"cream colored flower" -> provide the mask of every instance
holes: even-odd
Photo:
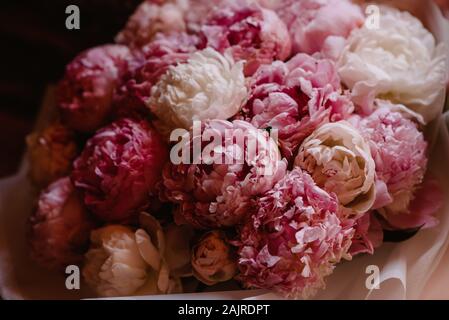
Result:
[[[425,121],[428,122],[437,116],[441,110],[439,101],[445,97],[443,91],[447,79],[446,48],[443,44],[436,45],[433,35],[425,29],[420,21],[407,12],[403,12],[386,6],[381,6],[379,28],[367,26],[354,30],[351,35],[339,61],[339,73],[344,84],[352,90],[355,103],[368,109],[375,97],[388,99],[394,102],[403,104],[422,115]]]
[[[171,67],[167,72],[153,88],[148,104],[152,111],[158,118],[161,125],[168,131],[177,128],[190,129],[194,120],[223,119],[228,119],[237,113],[245,100],[247,93],[243,71],[243,62],[234,63],[229,56],[224,56],[213,49],[207,48],[192,54],[187,63]]]
[[[183,239],[181,243],[188,244],[183,246],[173,241],[167,241],[160,224],[152,216],[145,214],[141,217],[141,225],[147,230],[141,229],[134,231],[128,227],[117,225],[110,225],[93,231],[91,235],[91,247],[87,254],[83,274],[87,283],[100,295],[105,297],[120,296],[177,293],[182,292],[180,276],[190,276],[189,261],[189,241],[185,241],[185,237],[190,236],[191,232],[181,229],[177,229],[175,238],[179,238],[179,233]],[[175,251],[172,247],[179,247],[177,257],[181,259],[172,258],[170,265],[165,257]],[[181,249],[186,254],[178,254]],[[171,247],[166,247],[169,242]]]
[[[366,212],[370,209],[375,199],[375,164],[370,152],[369,146],[362,137],[359,132],[348,123],[344,121],[326,124],[320,127],[310,136],[304,141],[299,150],[295,161],[295,165],[300,167],[310,173],[316,183],[327,191],[335,193],[338,198],[340,203],[344,208],[348,209],[350,214],[357,214]]]

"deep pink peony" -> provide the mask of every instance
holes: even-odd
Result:
[[[29,221],[30,227],[28,238],[31,248],[31,254],[33,259],[43,266],[50,269],[63,270],[69,265],[82,263],[84,253],[88,248],[90,232],[95,226],[89,217],[83,204],[69,178],[65,177],[56,181],[43,191],[40,195],[35,213],[31,216]]]
[[[350,34],[353,29],[361,26],[364,21],[364,16],[360,7],[349,0],[281,0],[277,6],[276,12],[288,27],[292,40],[293,53],[301,52],[311,54],[322,51],[329,50],[330,47],[334,47],[336,43],[340,43]]]
[[[352,244],[349,250],[350,254],[353,256],[360,254],[367,253],[372,255],[375,249],[381,246],[383,242],[383,229],[381,224],[377,218],[374,211],[370,211],[372,212],[368,212],[356,220],[354,227],[355,233],[352,240]]]
[[[351,226],[353,222],[349,220],[342,222],[339,216],[337,198],[317,186],[308,174],[296,168],[285,176],[275,187],[254,203],[254,213],[241,230],[238,244],[240,279],[246,287],[255,288],[263,288],[277,291],[288,297],[296,298],[313,296],[316,290],[325,286],[324,278],[331,274],[336,264],[343,258],[351,259],[348,251],[354,231]]]
[[[115,39],[117,43],[124,44],[132,48],[139,48],[151,42],[157,33],[165,33],[167,34],[181,32],[185,31],[186,27],[184,19],[184,11],[177,3],[166,1],[156,1],[146,0],[141,3],[130,17],[124,29],[119,33]]]
[[[423,181],[427,166],[427,145],[423,133],[419,131],[417,124],[407,118],[402,113],[391,110],[394,106],[384,101],[376,101],[379,106],[371,115],[364,118],[357,116],[351,117],[351,122],[357,126],[370,145],[371,153],[376,165],[376,201],[372,209],[378,209],[387,220],[400,217],[400,219],[394,219],[396,227],[401,226],[399,220],[405,219],[408,214],[416,214],[412,209],[411,204],[416,196],[416,192]],[[424,193],[420,189],[420,194]],[[429,216],[428,212],[424,215]]]
[[[146,103],[151,94],[151,88],[168,69],[170,67],[187,61],[190,53],[195,52],[199,43],[199,38],[193,35],[189,35],[185,33],[179,33],[167,35],[160,33],[153,38],[155,39],[135,53],[135,63],[136,67],[129,71],[124,77],[123,84],[117,91],[114,97],[114,114],[119,117],[146,114],[148,110]]]
[[[320,125],[345,119],[353,112],[354,108],[348,96],[341,94],[339,79],[333,62],[326,60],[319,60],[305,54],[298,54],[286,63],[277,60],[273,64],[260,67],[250,81],[250,94],[248,102],[242,109],[241,115],[237,118],[243,118],[259,128],[273,128],[278,130],[278,137],[282,153],[287,159],[291,159],[304,139],[312,133]]]
[[[195,127],[189,138],[180,142],[179,146],[184,146],[186,151],[192,153],[196,141],[200,142],[202,158],[197,157],[180,161],[180,164],[170,164],[165,167],[163,175],[164,195],[171,201],[179,205],[175,215],[176,222],[180,224],[187,223],[197,228],[208,228],[233,226],[241,221],[251,207],[251,200],[256,197],[271,189],[280,178],[285,174],[286,163],[281,160],[278,148],[266,131],[257,129],[247,122],[237,120],[232,122],[221,120],[212,120],[202,124],[202,128],[195,132]],[[207,135],[218,136],[211,141]],[[209,156],[208,151],[213,150],[214,154]]]
[[[81,155],[74,163],[74,169],[72,175],[72,179],[75,185],[83,194],[85,203],[98,218],[107,222],[126,222],[133,219],[139,210],[149,205],[151,201],[151,196],[155,191],[156,184],[160,181],[162,169],[168,157],[168,150],[162,139],[149,123],[143,120],[133,120],[124,118],[100,130],[90,139]]]
[[[72,62],[67,65],[65,75],[59,85],[58,92],[58,100],[59,108],[63,120],[67,125],[76,130],[88,132],[94,131],[104,124],[110,113],[113,96],[115,89],[128,69],[128,63],[131,57],[131,53],[127,47],[120,45],[104,45],[87,50],[76,57]]]
[[[247,4],[246,2],[239,1],[235,2],[230,2],[223,6],[218,7],[207,20],[204,24],[201,29],[203,35],[206,39],[207,45],[222,53],[229,49],[236,61],[246,60],[245,69],[244,71],[246,76],[252,75],[258,68],[261,64],[269,64],[275,60],[285,60],[290,56],[291,50],[291,41],[286,27],[274,11],[262,8],[255,3]]]

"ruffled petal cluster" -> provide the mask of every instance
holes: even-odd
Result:
[[[427,143],[422,132],[418,130],[417,124],[407,118],[399,112],[391,111],[391,107],[384,102],[383,106],[378,108],[374,113],[364,118],[356,117],[351,120],[359,129],[370,145],[371,153],[375,162],[377,198],[373,209],[380,208],[389,213],[397,214],[409,212],[410,203],[418,186],[422,183],[427,166]]]
[[[236,120],[232,122],[220,120],[212,120],[204,124],[199,132],[195,130],[185,139],[179,142],[178,148],[188,155],[176,164],[169,164],[164,168],[163,177],[164,193],[167,198],[178,205],[175,215],[176,222],[190,224],[197,228],[212,228],[232,226],[240,222],[247,214],[251,206],[251,201],[271,189],[286,172],[286,163],[282,160],[277,146],[269,136],[267,132],[257,129],[247,122]],[[201,150],[201,154],[196,156],[194,149]]]
[[[316,290],[325,286],[324,278],[331,274],[336,264],[344,258],[350,258],[348,252],[354,231],[349,221],[341,220],[338,210],[339,206],[336,197],[319,188],[308,174],[297,168],[290,172],[271,190],[255,203],[254,212],[241,230],[238,245],[240,278],[246,287],[271,289],[291,298],[306,298],[314,294]]]

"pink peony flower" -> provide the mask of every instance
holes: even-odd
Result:
[[[199,33],[201,30],[201,28],[212,12],[218,8],[216,7],[222,6],[226,3],[236,2],[234,0],[176,0],[177,4],[182,8],[184,12],[184,16],[187,26],[189,33]]]
[[[158,134],[149,123],[143,120],[133,120],[124,118],[98,131],[88,142],[80,157],[75,161],[72,176],[75,185],[83,194],[85,203],[97,217],[106,222],[120,222],[132,220],[138,211],[150,204],[150,197],[155,191],[155,185],[160,179],[163,166],[167,160],[168,154],[167,147]]]
[[[372,255],[375,249],[381,246],[383,242],[383,229],[381,224],[375,215],[374,211],[365,214],[356,220],[354,227],[355,233],[352,240],[352,244],[348,252],[353,256],[360,254],[367,253]]]
[[[255,3],[249,4],[238,0],[237,2],[230,2],[223,6],[217,8],[207,20],[201,29],[202,33],[206,39],[207,45],[212,47],[221,53],[229,49],[236,61],[246,60],[245,71],[246,76],[252,75],[258,68],[262,64],[269,64],[274,60],[284,60],[290,56],[291,50],[291,43],[287,28],[274,11],[262,8]]]
[[[354,108],[348,96],[340,94],[340,88],[339,79],[333,63],[328,60],[319,60],[304,54],[298,54],[286,63],[277,61],[270,65],[262,66],[250,80],[250,96],[239,117],[248,121],[258,128],[270,128],[277,129],[280,146],[283,156],[290,160],[295,155],[300,144],[307,137],[320,125],[345,119],[353,112]]]
[[[287,26],[292,39],[292,43],[293,53],[301,52],[311,54],[325,50],[341,42],[339,39],[344,39],[348,37],[352,30],[361,26],[364,21],[364,16],[360,7],[348,0],[282,0],[277,7],[276,11],[281,19]]]
[[[151,88],[168,69],[171,66],[186,62],[189,57],[189,53],[194,52],[199,44],[198,37],[184,33],[179,33],[167,35],[158,33],[151,42],[142,48],[136,55],[136,67],[128,72],[124,77],[123,84],[117,91],[114,97],[114,113],[120,117],[147,114],[148,110],[146,104],[151,94]]]
[[[127,70],[129,60],[131,56],[129,49],[127,47],[119,45],[105,45],[87,50],[76,57],[72,62],[67,65],[65,75],[59,85],[58,92],[58,100],[59,108],[63,120],[67,125],[76,130],[88,132],[94,131],[104,124],[110,112],[113,95],[116,87]]]
[[[90,220],[84,207],[69,178],[65,177],[60,179],[53,183],[45,190],[40,195],[36,210],[29,220],[30,228],[28,237],[31,248],[31,254],[33,259],[43,266],[50,269],[65,270],[65,267],[72,264],[80,264],[83,260],[83,256],[84,252],[88,247],[90,231],[94,228],[94,223]]]
[[[360,130],[365,139],[370,142],[371,153],[376,165],[376,191],[377,198],[372,209],[378,209],[388,221],[395,215],[412,214],[411,205],[418,187],[422,183],[427,165],[427,159],[426,155],[427,145],[423,133],[419,131],[417,125],[400,113],[391,110],[390,103],[383,101],[378,109],[370,115],[364,118],[354,116],[351,120]],[[398,225],[397,218],[395,224]]]
[[[423,228],[425,229],[435,227],[439,222],[435,215],[442,207],[444,199],[444,194],[438,181],[429,177],[425,177],[423,182],[415,192],[409,206],[408,211],[399,213],[395,213],[388,210],[382,212],[386,222],[383,226],[385,229],[392,230],[399,230],[419,228]]]
[[[286,163],[281,160],[278,148],[267,132],[257,129],[247,122],[237,120],[230,122],[223,120],[212,120],[202,124],[201,130],[196,130],[194,124],[193,136],[183,140],[177,145],[189,153],[196,148],[201,147],[201,158],[184,159],[176,164],[169,164],[164,169],[163,176],[164,194],[169,200],[179,205],[174,218],[178,224],[190,224],[197,228],[209,228],[233,226],[241,221],[251,207],[251,200],[256,197],[271,189],[280,178],[285,174]],[[208,142],[211,136],[216,137],[212,141]]]
[[[254,203],[254,212],[241,230],[238,245],[240,279],[246,287],[271,289],[281,293],[287,297],[298,298],[306,298],[314,294],[317,289],[324,287],[324,278],[331,274],[336,264],[343,258],[351,259],[348,251],[354,231],[351,226],[352,220],[341,221],[338,210],[339,205],[337,198],[317,186],[308,174],[297,168],[290,172],[271,190],[264,196]]]
[[[151,42],[156,34],[160,32],[169,34],[172,33],[183,32],[186,28],[183,10],[175,3],[159,3],[149,0],[147,0],[142,2],[133,14],[129,19],[124,29],[119,33],[115,39],[117,43],[124,44],[133,48],[139,48]]]

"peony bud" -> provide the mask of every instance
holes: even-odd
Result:
[[[212,231],[205,234],[194,247],[192,251],[192,264],[195,278],[208,285],[213,285],[219,282],[227,281],[233,278],[237,272],[237,267],[236,258],[228,242],[224,233],[220,231]]]

